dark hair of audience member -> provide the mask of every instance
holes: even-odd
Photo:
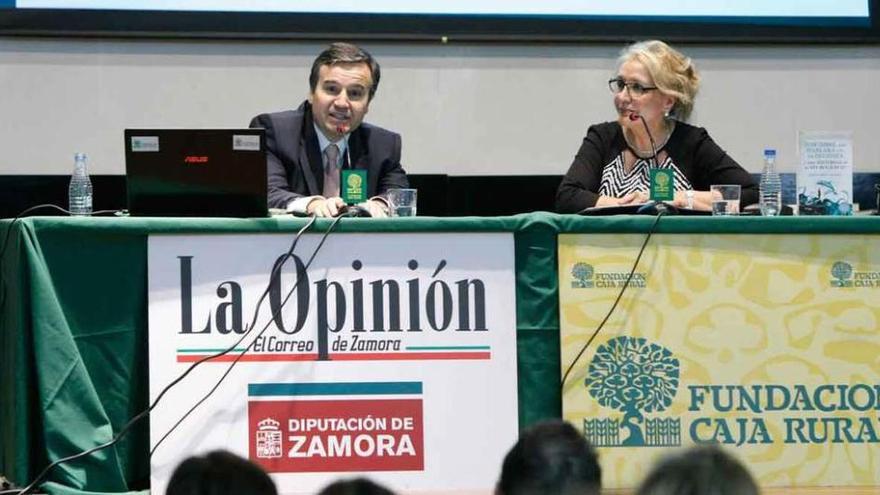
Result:
[[[268,474],[258,466],[249,461],[227,451],[217,450],[204,455],[191,457],[183,461],[175,470],[166,488],[166,495],[277,495],[276,487]]]
[[[503,461],[501,475],[496,487],[496,495],[597,495],[601,488],[601,470],[595,450],[571,424],[560,420],[552,420],[536,424],[523,432],[519,440],[508,453]]]
[[[636,492],[637,495],[758,495],[760,491],[755,481],[746,468],[737,460],[714,445],[705,445],[691,448],[663,459],[654,466],[640,485]]]
[[[354,478],[356,479],[340,480],[332,483],[320,491],[318,495],[395,495],[392,491],[366,478]]]

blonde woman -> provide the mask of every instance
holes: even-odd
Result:
[[[675,195],[674,206],[704,210],[711,210],[710,184],[738,184],[742,187],[741,206],[758,202],[758,187],[752,176],[714,142],[705,129],[687,124],[699,86],[699,76],[691,60],[662,41],[655,40],[636,43],[625,48],[620,56],[616,73],[608,82],[618,120],[591,126],[556,194],[556,210],[562,213],[574,213],[588,207],[638,204],[647,201],[650,187],[649,169],[654,166],[654,156],[656,151],[656,167],[673,170]]]

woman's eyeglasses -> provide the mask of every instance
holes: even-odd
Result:
[[[629,82],[629,83],[618,77],[618,78],[609,79],[608,84],[610,91],[614,94],[618,94],[626,89],[631,97],[638,97],[643,95],[649,91],[659,89],[655,86],[645,86],[637,82]]]

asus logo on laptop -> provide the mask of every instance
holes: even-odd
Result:
[[[199,156],[195,155],[184,156],[184,163],[191,164],[201,164],[209,162],[209,157],[203,155]]]

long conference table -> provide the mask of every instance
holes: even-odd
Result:
[[[30,480],[50,461],[96,446],[98,439],[109,438],[148,404],[147,333],[147,237],[154,234],[296,233],[307,220],[286,217],[258,219],[108,218],[31,217],[16,221],[0,220],[0,241],[6,240],[2,254],[0,354],[0,472],[21,485]],[[510,232],[514,235],[519,417],[521,429],[543,418],[561,417],[559,289],[557,259],[557,237],[567,233],[647,233],[655,221],[652,216],[582,217],[538,212],[499,218],[469,217],[456,218],[348,219],[339,223],[335,232],[401,233],[414,232],[474,233],[479,232]],[[116,446],[52,470],[44,488],[53,493],[123,493],[149,489],[149,428],[146,420],[135,426]],[[880,234],[880,217],[809,217],[763,218],[663,217],[655,227],[658,234]],[[324,232],[331,221],[319,220],[310,232]]]

